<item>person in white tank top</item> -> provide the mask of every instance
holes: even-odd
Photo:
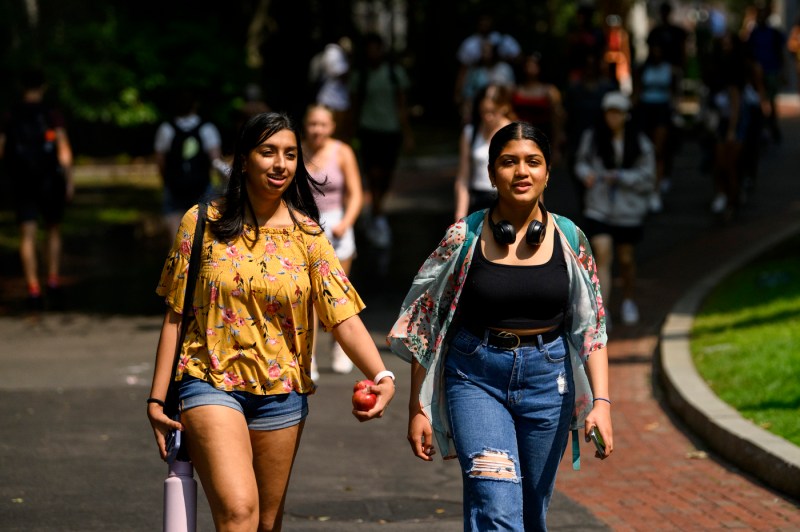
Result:
[[[459,165],[455,183],[455,217],[456,221],[473,211],[488,206],[494,196],[493,188],[488,174],[489,140],[496,131],[510,123],[511,105],[511,92],[506,86],[488,85],[484,90],[479,92],[475,100],[476,104],[473,111],[472,123],[464,126],[460,146]]]

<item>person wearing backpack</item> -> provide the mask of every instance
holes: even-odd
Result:
[[[176,116],[160,125],[156,133],[154,147],[157,165],[164,184],[163,205],[166,227],[169,235],[174,235],[177,231],[183,215],[203,197],[212,192],[211,167],[220,168],[225,165],[221,160],[221,139],[219,131],[213,123],[205,121],[197,114],[197,101],[192,93],[182,92],[176,102]]]
[[[27,289],[27,305],[30,310],[43,310],[44,302],[38,272],[36,241],[39,219],[43,220],[46,226],[47,240],[47,290],[52,306],[60,306],[61,223],[63,219],[66,205],[75,193],[72,177],[72,151],[61,113],[44,102],[46,83],[43,73],[38,70],[32,70],[22,75],[22,99],[7,115],[0,133],[0,158],[4,158],[10,193],[20,229],[20,256]]]
[[[551,175],[551,149],[546,134],[526,122],[512,122],[498,130],[490,140],[487,170],[498,199],[490,208],[476,211],[450,226],[441,241],[418,271],[387,339],[392,352],[411,364],[408,439],[415,456],[429,463],[437,452],[445,458],[457,457],[462,471],[464,531],[546,530],[546,515],[560,462],[568,444],[569,432],[573,433],[573,468],[580,468],[577,429],[584,428],[584,439],[597,438],[595,457],[607,459],[614,450],[604,308],[594,260],[588,240],[571,220],[546,210],[541,199]]]
[[[629,118],[632,101],[622,92],[614,91],[606,94],[602,101],[603,116],[594,127],[583,132],[576,154],[574,172],[585,188],[582,227],[593,247],[600,284],[605,288],[604,296],[607,306],[612,292],[612,270],[616,265],[622,278],[620,313],[623,325],[636,325],[639,320],[639,309],[634,299],[636,283],[636,245],[644,238],[644,226],[656,180],[655,148],[649,139]]]
[[[359,156],[366,183],[365,192],[365,204],[369,205],[369,227],[366,237],[375,248],[385,250],[391,248],[392,234],[384,209],[385,200],[391,186],[401,149],[407,152],[412,150],[414,142],[409,120],[407,101],[407,93],[410,83],[406,70],[394,61],[393,53],[387,51],[382,37],[376,33],[368,33],[363,40],[363,60],[359,68],[353,72],[350,81],[353,114],[360,146]]]

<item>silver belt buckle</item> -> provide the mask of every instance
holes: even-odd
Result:
[[[498,338],[509,339],[516,339],[516,344],[508,349],[516,349],[520,345],[521,341],[519,336],[513,333],[506,331],[499,331],[495,334]]]

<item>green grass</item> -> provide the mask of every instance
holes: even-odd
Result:
[[[800,446],[800,387],[797,380],[800,375],[800,237],[796,237],[727,278],[710,294],[696,318],[692,332],[691,351],[697,370],[718,396],[756,424]]]

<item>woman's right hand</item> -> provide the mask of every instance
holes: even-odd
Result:
[[[433,443],[432,427],[430,421],[421,409],[417,408],[415,412],[411,412],[409,417],[408,440],[415,455],[419,458],[425,461],[433,461],[432,457],[436,452]]]
[[[174,429],[183,431],[184,427],[181,423],[171,419],[163,413],[163,407],[155,403],[150,403],[148,406],[147,414],[155,436],[160,455],[162,460],[166,460],[167,455],[166,446],[166,437],[169,432]]]
[[[392,399],[395,393],[395,388],[394,379],[385,376],[378,384],[372,384],[367,387],[368,391],[376,395],[377,399],[376,405],[370,411],[359,411],[354,408],[352,412],[355,417],[361,422],[369,421],[369,420],[382,417],[385,411]]]
[[[349,228],[350,226],[346,223],[343,222],[331,229],[332,235],[336,238],[342,238]]]

